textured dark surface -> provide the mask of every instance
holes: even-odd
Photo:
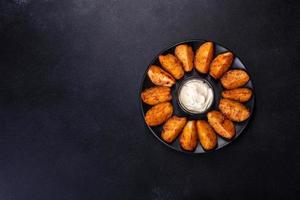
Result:
[[[295,1],[213,1],[149,1],[143,0],[125,1],[70,0],[64,1],[26,0],[2,1],[0,6],[0,200],[42,200],[143,199],[271,199],[299,199],[300,153],[299,149],[300,75],[298,54],[299,48],[299,7]],[[256,88],[256,110],[248,128],[240,138],[224,149],[207,155],[191,156],[173,151],[159,143],[147,130],[140,113],[137,94],[142,75],[147,65],[156,53],[171,44],[190,38],[202,38],[219,42],[237,52],[247,66]]]

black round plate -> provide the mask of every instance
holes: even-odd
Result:
[[[185,116],[189,120],[193,120],[202,119],[207,120],[206,113],[211,110],[218,110],[219,101],[221,97],[221,93],[223,90],[222,86],[219,80],[215,80],[208,74],[202,74],[198,73],[194,68],[192,72],[186,73],[182,79],[176,82],[176,84],[171,88],[172,92],[172,102],[174,109],[173,115],[181,116]],[[210,82],[214,89],[214,93],[215,97],[214,102],[210,109],[205,113],[201,114],[189,114],[182,110],[178,103],[177,96],[177,91],[182,81],[183,81],[191,77],[200,77],[205,79]],[[147,74],[148,69],[150,65],[156,65],[161,66],[158,59],[158,55],[170,53],[174,54],[174,50],[177,45],[182,44],[187,44],[191,46],[195,52],[206,40],[198,39],[200,40],[190,40],[181,42],[173,45],[160,52],[152,61],[148,66],[143,76],[139,93],[139,96],[141,107],[142,114],[145,118],[145,113],[152,107],[142,102],[140,96],[142,91],[148,88],[155,86],[150,80]],[[234,138],[230,140],[226,140],[219,136],[218,137],[218,145],[213,151],[217,150],[227,145],[237,138],[243,131],[247,125],[253,113],[254,103],[254,87],[251,78],[245,86],[253,90],[253,94],[252,98],[244,104],[250,109],[251,115],[245,122],[235,123],[236,134]],[[195,154],[206,153],[211,151],[205,151],[202,147],[199,142],[196,148],[193,152],[186,151],[181,148],[179,142],[179,137],[171,144],[167,143],[161,139],[160,135],[162,130],[163,125],[152,127],[146,125],[156,138],[165,145],[175,150],[182,152]],[[230,69],[242,69],[247,71],[246,67],[238,56],[231,50],[215,42],[214,43],[214,57],[219,54],[223,52],[229,51],[233,53],[235,57],[231,66]],[[249,76],[251,77],[248,71]]]

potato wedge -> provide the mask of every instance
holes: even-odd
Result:
[[[193,65],[194,53],[191,46],[190,46],[186,44],[183,44],[176,46],[175,50],[175,54],[178,59],[182,62],[184,71],[189,72],[193,69]]]
[[[249,118],[250,114],[250,112],[247,107],[242,104],[238,102],[227,99],[221,99],[219,103],[219,108],[222,113],[228,118],[233,121],[237,122],[241,122],[244,121]]]
[[[226,139],[232,139],[235,135],[235,128],[233,122],[226,118],[221,112],[217,111],[212,111],[207,114],[208,122],[213,128],[217,134]]]
[[[155,65],[151,65],[148,71],[148,76],[151,81],[156,85],[161,86],[172,87],[175,83],[176,82],[174,78],[168,73],[159,67]]]
[[[212,42],[206,42],[200,46],[196,52],[194,60],[195,69],[201,73],[205,73],[204,74],[208,73],[211,62],[213,58],[214,50],[214,46]]]
[[[221,93],[222,97],[225,98],[238,101],[241,102],[245,102],[251,99],[252,95],[252,90],[248,88],[235,88],[237,89],[226,90]]]
[[[234,89],[240,87],[244,85],[248,82],[250,78],[248,74],[243,70],[240,70],[236,69],[234,70],[230,70],[225,73],[222,77],[220,81],[224,88],[229,89]]]
[[[179,141],[182,149],[186,150],[187,151],[192,151],[196,148],[197,144],[197,134],[196,125],[196,121],[192,120],[187,122],[180,136],[180,140]]]
[[[163,69],[164,69],[172,75],[177,80],[182,78],[184,74],[184,70],[183,69],[182,64],[178,59],[177,57],[171,54],[166,54],[168,55],[161,55],[159,56],[159,60],[161,64]]]
[[[169,118],[172,116],[173,111],[173,107],[171,103],[169,102],[163,102],[165,103],[160,103],[156,105],[151,108],[146,112],[145,119],[146,123],[150,126],[157,126],[163,123]]]
[[[233,59],[233,55],[231,52],[227,52],[225,53],[220,54],[215,58],[214,58],[210,65],[210,74],[213,78],[218,79],[229,69],[232,63]]]
[[[177,137],[184,127],[187,121],[187,119],[186,117],[182,117],[172,116],[172,117],[168,119],[166,123],[164,124],[162,133],[161,134],[161,138],[165,141],[169,143],[173,142]]]
[[[211,150],[215,148],[217,144],[217,138],[216,134],[211,126],[206,121],[202,120],[198,120],[196,123],[197,128],[198,138],[200,142],[201,146],[202,144],[203,149],[207,150]]]
[[[161,86],[156,86],[144,90],[141,94],[141,98],[143,102],[149,105],[155,105],[159,103],[170,101],[172,99],[171,90],[169,87]]]

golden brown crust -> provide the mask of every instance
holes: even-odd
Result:
[[[197,128],[198,137],[201,145],[202,145],[203,149],[207,150],[211,150],[215,148],[217,144],[217,138],[216,134],[211,126],[206,121],[202,120],[198,120],[196,124]]]
[[[228,70],[232,63],[233,59],[233,54],[230,52],[226,52],[221,54],[220,54],[216,57],[213,60],[210,65],[210,74],[213,78],[218,79]]]
[[[166,54],[168,55],[161,55],[159,56],[159,60],[163,68],[173,76],[177,80],[182,78],[184,74],[184,70],[183,69],[182,64],[178,59],[177,57],[171,54]]]
[[[234,89],[240,87],[244,85],[248,82],[250,78],[248,74],[243,70],[240,70],[236,69],[234,70],[230,70],[225,73],[221,79],[222,86],[227,89]]]
[[[226,90],[221,93],[222,97],[225,98],[241,102],[245,102],[251,99],[252,95],[252,90],[248,88],[235,88],[237,89]]]
[[[187,119],[186,117],[182,117],[172,116],[172,117],[168,119],[166,123],[164,124],[162,133],[161,134],[161,138],[165,141],[169,143],[173,142],[177,137],[184,127],[187,121]]]
[[[219,108],[222,113],[228,118],[231,120],[236,122],[240,122],[244,121],[250,117],[250,112],[247,107],[240,103],[236,101],[234,101],[227,99],[221,99],[219,103]]]
[[[180,138],[179,143],[180,141],[181,148],[187,151],[192,151],[196,148],[197,144],[197,137],[196,122],[192,120],[193,121],[188,121],[185,126],[183,130],[181,136],[180,134]]]
[[[169,87],[161,86],[156,86],[144,90],[141,94],[141,98],[143,102],[149,105],[155,105],[159,103],[170,101],[172,99],[171,90]]]
[[[197,71],[201,72],[199,73],[204,73],[204,74],[208,73],[211,62],[213,58],[214,50],[214,46],[212,42],[206,42],[203,44],[197,49],[194,60],[194,64]]]
[[[183,44],[176,46],[175,50],[175,54],[178,59],[182,62],[184,71],[189,72],[193,69],[193,65],[194,53],[191,46],[190,46],[186,44]]]
[[[146,123],[150,126],[157,126],[163,123],[169,118],[170,118],[173,112],[173,107],[171,103],[169,102],[163,102],[165,103],[160,103],[156,105],[151,108],[146,112],[145,119]]]
[[[235,128],[233,122],[226,118],[221,112],[217,111],[212,111],[207,114],[208,122],[213,128],[217,134],[226,139],[232,139],[235,135]]]
[[[148,73],[147,73],[150,80],[156,85],[161,86],[172,87],[175,83],[176,82],[175,80],[170,74],[159,67],[155,65],[151,65],[149,68]]]

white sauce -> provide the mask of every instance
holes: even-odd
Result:
[[[213,102],[214,96],[212,88],[208,84],[208,83],[203,80],[195,79],[191,79],[183,84],[179,92],[179,100],[182,106],[188,111],[192,113],[202,113],[206,111],[211,105]]]

